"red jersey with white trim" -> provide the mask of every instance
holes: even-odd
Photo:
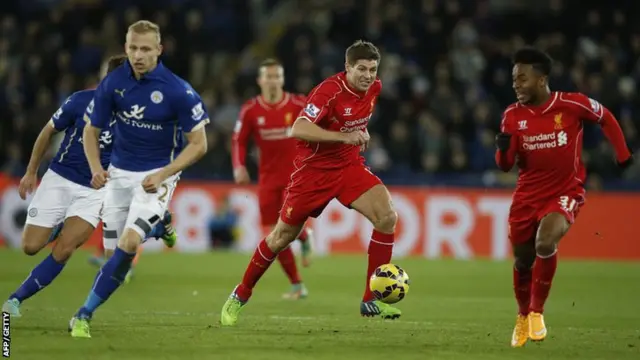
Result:
[[[578,196],[583,196],[586,171],[582,161],[583,121],[600,123],[605,113],[604,107],[598,102],[580,93],[553,92],[545,104],[538,106],[530,106],[514,103],[505,110],[500,131],[513,135],[509,153],[516,156],[519,175],[513,201],[528,203],[534,203],[558,196],[563,196],[570,192]],[[497,160],[500,166],[499,154]]]
[[[346,73],[342,72],[327,78],[310,92],[304,108],[300,113],[299,118],[304,118],[327,130],[343,132],[365,131],[372,114],[382,87],[380,79],[376,79],[366,92],[360,92],[349,85],[346,78]],[[298,170],[303,166],[324,169],[332,169],[341,168],[347,165],[357,163],[364,163],[364,159],[360,154],[360,146],[326,142],[317,143],[298,140],[297,144],[298,154],[295,161],[295,165]]]
[[[259,151],[259,183],[260,187],[273,188],[286,187],[293,169],[293,161],[296,155],[295,140],[288,136],[292,125],[305,103],[305,96],[285,92],[282,100],[274,104],[269,104],[260,96],[251,99],[244,103],[241,109],[239,117],[236,123],[232,140],[232,155],[233,167],[245,166],[248,142],[252,138]]]

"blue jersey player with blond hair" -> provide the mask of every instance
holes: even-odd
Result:
[[[160,29],[155,23],[142,20],[130,25],[126,36],[125,50],[128,58],[123,65],[116,69],[101,81],[85,114],[86,125],[83,134],[84,150],[92,172],[91,184],[95,189],[106,188],[102,215],[104,231],[105,248],[115,247],[114,255],[101,267],[85,302],[70,321],[71,337],[90,338],[90,322],[96,309],[107,300],[123,282],[136,252],[142,241],[160,221],[165,213],[182,171],[202,157],[207,151],[205,126],[210,120],[200,97],[190,85],[167,69],[158,59],[162,51]],[[115,136],[109,169],[105,169],[100,161],[99,137],[102,130],[107,126],[115,113]]]
[[[57,240],[50,254],[32,270],[30,274],[2,305],[2,310],[14,317],[21,317],[21,304],[49,285],[62,271],[75,250],[87,241],[100,220],[100,211],[104,196],[104,190],[98,190],[91,187],[91,173],[83,150],[82,135],[85,124],[83,118],[86,107],[93,98],[94,90],[82,90],[74,93],[68,97],[43,128],[35,142],[27,170],[20,182],[18,190],[21,198],[26,199],[29,193],[35,192],[28,208],[28,214],[22,236],[22,248],[26,255],[35,255],[54,239]],[[52,136],[58,132],[64,132],[64,138],[49,168],[38,187],[37,170],[50,144]],[[113,128],[107,125],[99,134],[99,145],[101,149],[100,163],[107,165],[110,160],[110,155],[113,142]],[[125,61],[126,56],[114,56],[106,61],[101,70],[101,78],[118,67]],[[154,229],[153,235],[158,238],[165,237],[175,240],[175,232],[169,237],[163,222]],[[64,232],[59,230],[64,223]]]

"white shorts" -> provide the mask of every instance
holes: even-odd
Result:
[[[75,216],[79,217],[89,223],[95,228],[100,220],[100,213],[105,192],[103,189],[98,190],[77,184],[64,178],[51,170],[48,170],[43,177],[28,208],[28,215],[26,220],[26,224],[49,228],[53,228],[67,218]]]
[[[137,232],[142,239],[146,238],[156,224],[163,218],[179,179],[179,174],[173,175],[163,182],[156,193],[146,193],[142,186],[142,182],[146,176],[155,173],[158,169],[141,172],[127,171],[110,166],[108,170],[109,177],[105,187],[106,192],[104,202],[102,215],[103,227],[103,244],[105,249],[112,250],[116,248],[118,241],[124,230],[128,228]]]

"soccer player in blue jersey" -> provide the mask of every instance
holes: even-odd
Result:
[[[96,309],[110,297],[123,281],[140,244],[162,217],[175,190],[180,173],[203,156],[207,149],[205,126],[210,120],[200,97],[190,85],[162,65],[158,60],[162,50],[159,26],[148,21],[138,21],[130,26],[126,35],[125,49],[128,60],[102,80],[95,92],[93,101],[87,106],[85,119],[88,123],[84,130],[84,149],[93,174],[91,184],[97,189],[105,187],[106,191],[103,210],[104,235],[105,243],[111,242],[118,245],[113,255],[100,270],[85,302],[71,320],[69,326],[72,337],[90,337],[90,321]],[[100,161],[99,136],[107,126],[114,113],[116,134],[109,169],[105,170]],[[183,137],[188,141],[183,145]]]
[[[53,237],[58,237],[50,255],[34,268],[28,277],[3,305],[2,310],[15,317],[21,316],[20,307],[22,302],[34,295],[52,282],[60,273],[75,250],[87,241],[100,219],[100,211],[105,191],[93,189],[90,185],[91,175],[81,142],[83,129],[85,125],[83,118],[85,109],[93,97],[94,90],[84,90],[72,94],[54,114],[48,123],[44,126],[35,143],[27,170],[19,185],[19,194],[23,200],[37,187],[37,170],[54,134],[60,131],[65,131],[65,136],[58,151],[35,194],[28,208],[28,215],[22,237],[22,249],[28,255],[35,255],[51,241]],[[100,134],[100,146],[103,150],[100,161],[108,165],[112,144],[112,128],[106,127]],[[121,65],[126,59],[123,55],[109,59],[103,68],[101,76]],[[154,229],[157,237],[165,236],[164,225]],[[52,231],[60,222],[64,223],[64,232]]]

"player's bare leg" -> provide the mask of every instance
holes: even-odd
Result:
[[[301,279],[295,257],[290,245],[285,248],[279,252],[277,258],[289,280],[291,284],[291,290],[282,295],[283,299],[294,300],[307,298],[308,292]],[[270,226],[269,229],[272,229],[276,226]]]
[[[69,326],[72,337],[91,338],[89,323],[95,310],[107,300],[124,281],[136,253],[142,242],[144,235],[140,235],[139,231],[131,228],[126,228],[123,234],[120,238],[114,253],[100,270],[96,278],[92,289],[84,304],[72,319]],[[151,229],[153,227],[149,224],[145,224]],[[145,220],[137,219],[141,222]]]
[[[20,309],[20,304],[50,284],[60,273],[75,250],[87,241],[94,228],[90,223],[78,217],[70,217],[65,222],[64,228],[59,235],[50,255],[34,268],[28,277],[14,293],[10,296],[3,306],[3,311],[9,312],[13,316],[17,317],[21,316]],[[36,255],[48,242],[52,229],[28,224],[24,229],[22,246],[24,252],[28,255]]]
[[[547,335],[547,330],[545,324],[543,315],[545,303],[548,297],[557,266],[557,246],[562,237],[566,234],[570,227],[569,223],[563,214],[559,213],[550,213],[544,217],[541,221],[537,231],[535,243],[536,257],[533,267],[532,280],[532,292],[529,317],[529,338],[534,341],[539,341],[544,340]]]
[[[513,244],[514,265],[513,272],[514,291],[518,306],[518,313],[515,326],[512,334],[511,347],[520,347],[525,345],[529,338],[529,324],[528,317],[531,298],[532,276],[532,267],[536,257],[535,246],[535,240],[531,238],[531,241],[523,244]]]
[[[234,290],[222,308],[220,323],[224,326],[234,325],[237,321],[240,310],[244,306],[251,296],[253,289],[259,280],[276,258],[279,252],[288,247],[290,243],[294,241],[302,229],[303,223],[299,225],[289,225],[279,220],[275,227],[267,237],[261,241],[254,253],[244,274],[242,281]]]
[[[369,288],[369,280],[371,275],[378,266],[391,262],[394,239],[394,234],[397,221],[397,214],[394,209],[390,194],[384,185],[378,184],[367,191],[349,205],[368,219],[373,224],[374,228],[368,250],[368,264],[365,287],[361,305],[361,315],[366,316],[380,316],[384,318],[394,319],[400,317],[401,313],[400,310],[389,305],[376,301],[374,296]]]

